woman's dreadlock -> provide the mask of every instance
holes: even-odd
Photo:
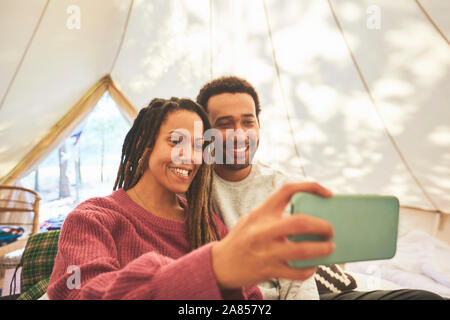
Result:
[[[173,97],[169,100],[157,98],[153,99],[147,107],[141,109],[130,130],[126,135],[122,149],[121,161],[113,190],[120,188],[128,190],[134,187],[140,179],[147,168],[150,155],[162,124],[166,119],[169,113],[181,110],[185,110],[197,113],[202,119],[204,130],[211,128],[207,115],[199,105],[190,99],[181,99]],[[192,181],[186,193],[190,216],[189,221],[189,237],[192,250],[212,241],[220,239],[216,226],[212,217],[211,204],[212,181],[211,166],[203,162]]]

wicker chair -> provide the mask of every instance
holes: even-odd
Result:
[[[25,231],[24,235],[17,240],[9,244],[0,247],[0,289],[3,282],[2,279],[6,269],[13,269],[20,262],[21,254],[13,254],[24,248],[29,237],[37,233],[39,228],[39,208],[40,196],[34,191],[23,187],[7,186],[0,186],[0,225],[11,225],[23,227]],[[24,215],[31,215],[25,218]]]

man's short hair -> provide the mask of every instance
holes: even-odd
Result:
[[[261,110],[260,105],[259,98],[254,87],[250,83],[244,79],[236,76],[223,76],[207,83],[201,88],[197,97],[197,103],[200,104],[207,112],[207,104],[209,99],[213,96],[218,95],[224,93],[246,93],[252,96],[255,104],[255,111],[257,118]]]

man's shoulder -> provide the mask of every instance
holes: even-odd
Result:
[[[285,183],[297,181],[301,181],[300,175],[287,173],[287,171],[281,168],[275,167],[261,161],[256,161],[253,165],[255,169],[255,178],[258,179],[264,180],[267,182],[271,182],[271,184],[278,187]]]
[[[257,161],[252,165],[254,169],[258,171],[259,174],[270,176],[277,176],[286,177],[287,175],[285,171],[279,168],[277,168],[259,160],[260,161]]]

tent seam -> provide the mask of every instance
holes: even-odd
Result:
[[[267,7],[265,0],[262,0],[265,14],[268,33],[269,38],[272,50],[272,54],[274,66],[277,77],[278,82],[281,93],[283,104],[285,108],[286,114],[286,119],[287,117],[289,127],[293,142],[295,152],[300,164],[303,176],[308,181],[308,177],[302,163],[302,159],[299,152],[296,141],[292,124],[291,119],[287,105],[283,86],[282,84],[280,71],[277,59],[275,47],[272,36],[272,32],[270,24],[269,15]]]
[[[54,136],[56,131],[60,131],[56,136],[56,138],[60,136],[63,131],[75,120],[79,118],[80,115],[87,111],[83,109],[92,97],[93,94],[97,94],[97,90],[104,90],[99,94],[100,98],[108,88],[108,84],[110,81],[110,76],[105,76],[89,89],[86,94],[59,119],[47,132],[34,147],[25,154],[18,163],[3,176],[0,176],[0,184],[8,185],[13,180],[20,178],[21,172],[26,171],[28,167],[36,158],[36,154],[39,154],[40,150],[45,150],[44,145],[48,145],[54,140],[49,140],[49,137]],[[93,109],[93,107],[89,107],[88,109]],[[72,118],[72,120],[68,120]]]
[[[426,17],[436,30],[446,42],[448,46],[450,43],[449,41],[445,35],[434,21],[425,9],[418,0],[415,0],[416,3],[420,9]]]
[[[122,48],[125,37],[127,30],[131,14],[134,4],[134,0],[131,0],[127,16],[124,27],[119,45],[118,50],[114,59],[112,65],[110,69],[110,73],[111,75],[115,67]]]

